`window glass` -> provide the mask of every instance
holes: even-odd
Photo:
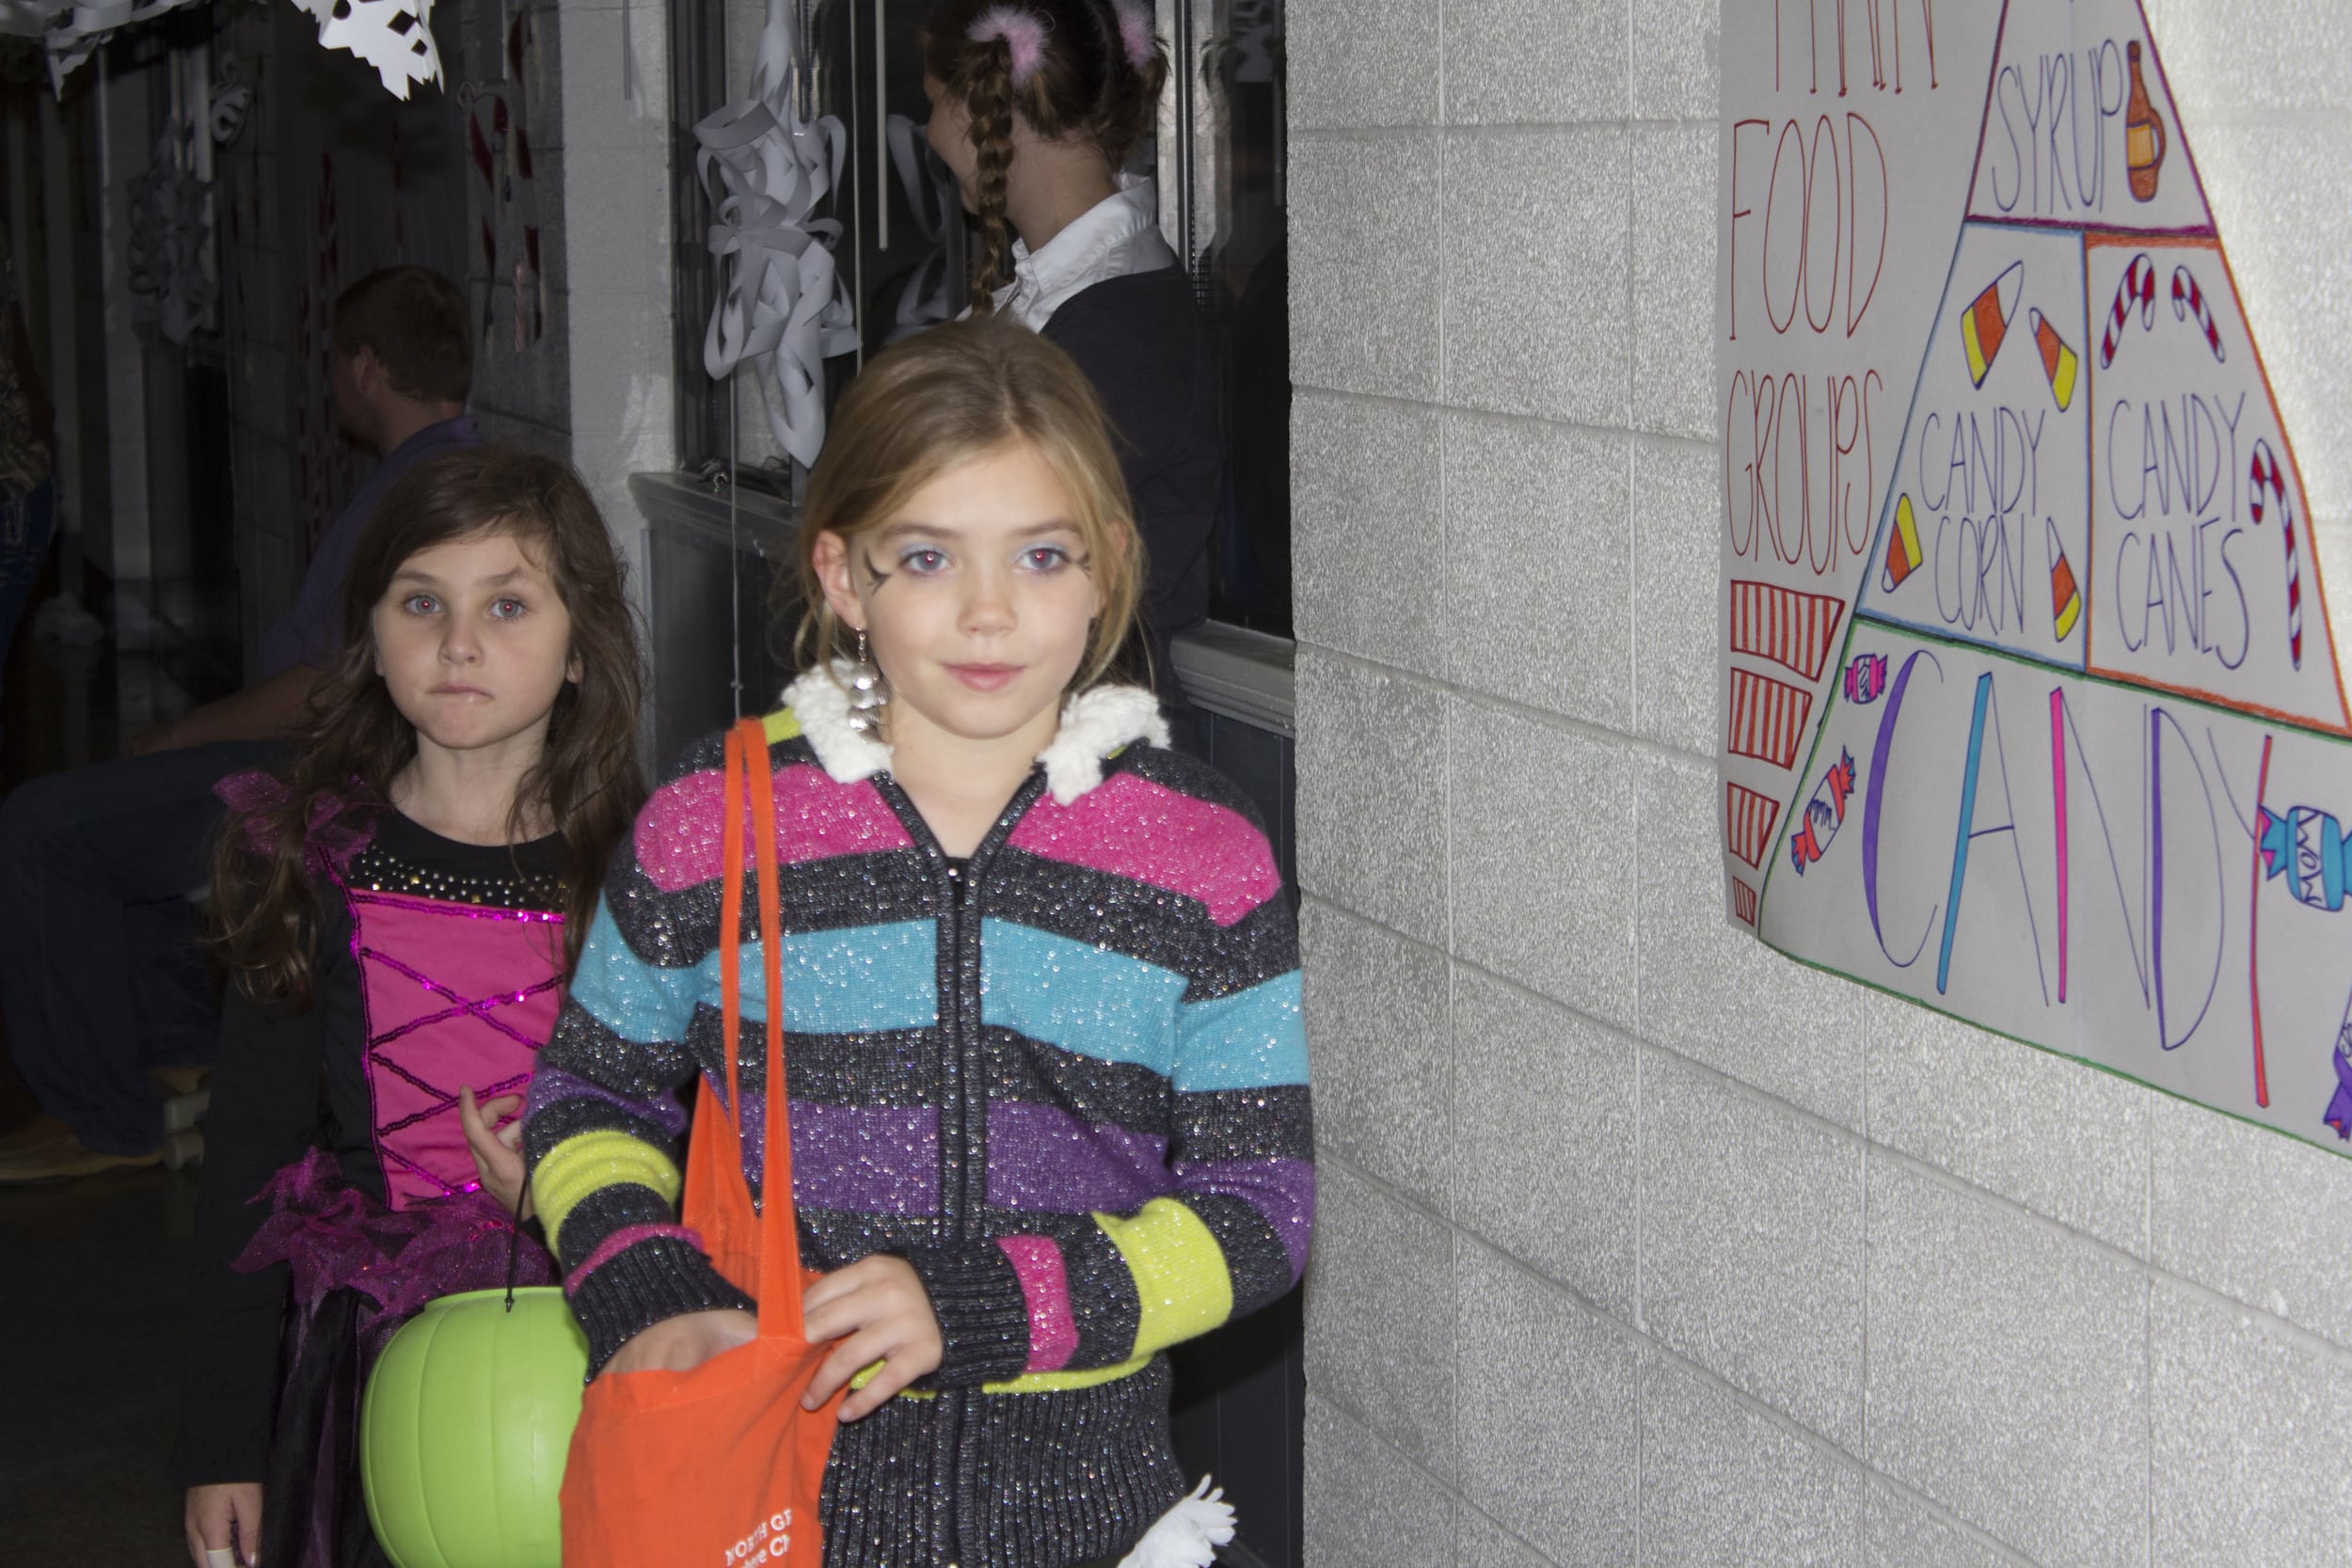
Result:
[[[1173,65],[1156,137],[1131,159],[1131,168],[1158,176],[1161,228],[1189,273],[1221,387],[1228,461],[1219,524],[1212,549],[1213,617],[1286,635],[1290,628],[1287,275],[1283,0],[1156,0],[1156,21]],[[855,310],[854,349],[826,360],[826,396],[835,398],[868,353],[963,309],[972,237],[950,177],[922,140],[929,111],[915,41],[925,0],[776,0],[795,40],[799,108],[839,118],[847,144],[837,186],[817,214],[841,224],[834,259]],[[733,393],[705,372],[705,342],[719,285],[707,244],[716,211],[698,154],[694,125],[747,93],[771,0],[681,0],[672,8],[678,451],[689,467],[734,459],[747,483],[790,496],[797,483],[751,376],[739,373]]]

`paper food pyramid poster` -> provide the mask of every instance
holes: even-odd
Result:
[[[1724,0],[1716,341],[1724,446],[1722,814],[1729,914],[1791,957],[2340,1150],[2352,1130],[2352,749],[2303,487],[2158,51],[2137,0],[1892,0],[1867,10]]]

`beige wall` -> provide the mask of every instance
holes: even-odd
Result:
[[[1290,40],[1299,851],[1324,1186],[1309,1323],[1308,1559],[1322,1568],[1533,1568],[1533,1564],[2309,1564],[2352,1560],[2352,1163],[1796,967],[1726,925],[1719,904],[1714,640],[1720,455],[1711,444],[1716,1],[1292,0]],[[2305,475],[2340,600],[2352,600],[2351,46],[2338,8],[2312,0],[2151,0],[2152,22]]]

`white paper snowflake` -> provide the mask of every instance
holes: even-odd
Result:
[[[405,102],[412,85],[427,81],[443,83],[442,66],[430,25],[432,0],[294,0],[317,21],[321,46],[349,51],[376,70],[387,90]]]

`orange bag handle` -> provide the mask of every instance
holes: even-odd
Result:
[[[747,812],[751,821],[763,951],[767,1062],[762,1210],[759,1230],[758,1313],[762,1335],[805,1338],[802,1299],[804,1287],[799,1254],[785,1058],[779,849],[766,734],[760,719],[745,718],[726,736],[723,835],[722,964],[723,1037],[727,1053],[729,1102],[739,1154],[733,1164],[740,1180],[739,1134],[742,1102],[739,1081],[741,902],[745,889],[744,824]]]

